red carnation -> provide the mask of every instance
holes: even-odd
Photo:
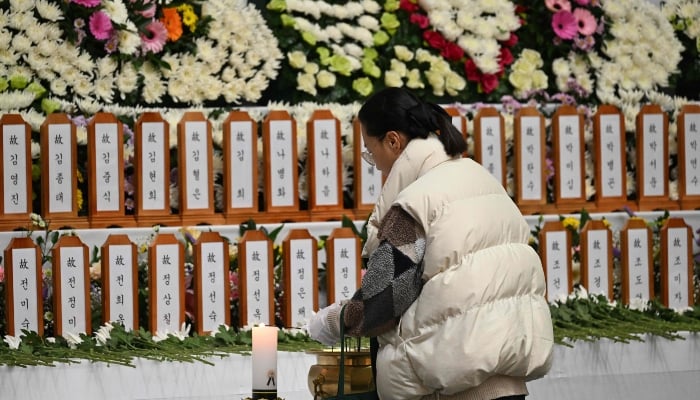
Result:
[[[426,15],[418,13],[412,13],[409,18],[409,21],[414,24],[418,26],[422,29],[426,29],[429,25],[429,19]]]
[[[445,47],[446,41],[442,35],[442,34],[436,31],[431,30],[427,30],[423,32],[423,39],[432,47],[436,49],[441,50]]]
[[[514,60],[513,56],[511,52],[508,48],[503,47],[500,52],[500,56],[499,63],[502,69],[506,66],[510,65]]]
[[[491,93],[494,89],[495,90],[498,85],[498,79],[496,75],[492,74],[486,74],[482,75],[480,83],[485,94]]]
[[[500,42],[505,46],[511,48],[513,47],[518,43],[519,39],[515,34],[511,32],[510,36],[506,41]]]
[[[467,80],[472,81],[479,81],[480,76],[481,74],[473,60],[469,59],[465,62],[465,67],[464,67],[467,78]]]
[[[441,56],[450,61],[457,61],[461,60],[464,55],[464,51],[456,44],[452,42],[446,42],[444,47],[441,52]]]
[[[409,0],[400,0],[400,8],[410,13],[416,12],[419,8],[418,4]]]

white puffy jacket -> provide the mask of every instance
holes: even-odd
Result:
[[[492,376],[501,375],[531,380],[543,376],[551,366],[553,331],[549,308],[545,298],[545,280],[539,255],[528,245],[529,226],[500,183],[476,162],[468,158],[449,159],[436,136],[411,140],[393,166],[368,224],[368,238],[363,252],[370,254],[377,246],[376,230],[382,218],[392,205],[398,204],[423,226],[426,236],[426,251],[423,263],[425,284],[419,297],[404,314],[396,329],[380,336],[380,349],[377,361],[377,389],[382,399],[417,399],[437,392],[444,395],[459,393],[476,387]]]

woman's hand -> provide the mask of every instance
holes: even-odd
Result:
[[[322,309],[310,318],[307,329],[309,336],[325,345],[334,345],[340,341],[340,314],[342,307],[338,302]]]

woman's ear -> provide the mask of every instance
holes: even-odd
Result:
[[[386,138],[391,150],[396,153],[401,152],[404,146],[403,144],[403,140],[402,136],[399,132],[395,131],[389,131]]]

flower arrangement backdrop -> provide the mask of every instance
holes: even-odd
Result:
[[[497,105],[505,118],[509,171],[508,192],[513,194],[513,112],[524,105],[538,106],[549,118],[553,106],[564,104],[576,105],[586,117],[586,196],[594,196],[593,130],[590,118],[600,104],[613,104],[625,113],[628,141],[628,197],[635,197],[634,120],[642,105],[655,102],[670,114],[671,197],[677,197],[675,115],[683,105],[698,101],[700,82],[700,4],[694,0],[669,0],[658,5],[638,0],[367,0],[354,1],[282,0],[171,0],[0,0],[0,114],[19,113],[33,128],[34,211],[39,211],[39,130],[48,113],[66,112],[77,126],[79,150],[79,206],[83,215],[88,211],[82,196],[86,189],[87,124],[96,112],[113,112],[124,124],[126,210],[133,211],[133,122],[145,111],[159,111],[169,123],[171,152],[177,152],[176,127],[185,111],[203,111],[213,125],[216,210],[222,210],[222,123],[229,110],[243,108],[259,123],[270,109],[287,109],[297,122],[300,173],[299,196],[306,201],[308,180],[306,173],[306,121],[315,109],[328,108],[341,122],[346,199],[352,199],[353,160],[352,119],[363,100],[382,87],[407,87],[434,103],[457,106],[472,124],[473,115],[484,105]],[[585,318],[576,322],[586,333],[619,338],[616,333]],[[37,216],[35,239],[48,249],[57,238]],[[177,165],[171,167],[171,205],[177,210]],[[191,245],[196,232],[183,230],[183,244]],[[635,316],[636,329],[656,329]],[[222,332],[224,343],[245,340]],[[99,299],[99,276],[93,276],[95,299]],[[231,283],[236,288],[235,257],[233,253]],[[560,314],[565,312],[568,299],[561,299]],[[652,308],[649,315],[660,315],[659,308]],[[576,335],[567,324],[569,338]],[[188,332],[174,333],[178,340]],[[674,313],[667,320],[682,318]]]

